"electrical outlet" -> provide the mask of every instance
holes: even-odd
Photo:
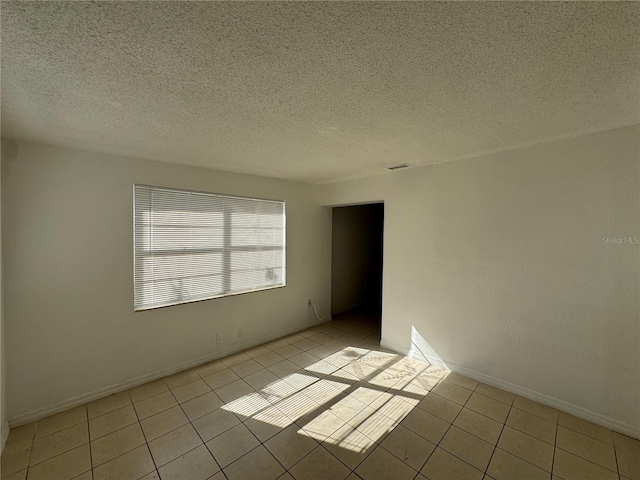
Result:
[[[243,327],[238,327],[237,330],[237,336],[238,338],[243,336]]]
[[[223,332],[219,332],[221,333],[217,333],[216,338],[216,343],[219,344],[223,343],[224,341],[224,336]]]

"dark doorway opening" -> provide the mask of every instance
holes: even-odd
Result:
[[[383,238],[384,228],[384,203],[370,204],[333,208],[332,239],[332,292],[331,309],[333,318],[358,316],[362,320],[376,324],[380,328],[382,307]]]

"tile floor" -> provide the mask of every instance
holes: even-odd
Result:
[[[640,479],[640,442],[556,410],[419,361],[385,351],[378,346],[379,330],[362,316],[345,317],[157,381],[12,429],[1,462],[2,480],[82,480],[129,479],[240,480],[263,479],[329,480],[426,479],[434,480],[493,479]]]

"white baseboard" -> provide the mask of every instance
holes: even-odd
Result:
[[[518,395],[556,409],[629,436],[640,439],[640,428],[617,420],[556,398],[519,385],[496,378],[486,374],[455,365],[439,358],[431,358],[427,355],[415,355],[406,348],[382,341],[381,346],[390,350],[409,356],[418,357],[436,365],[444,365],[448,370],[478,381]]]
[[[8,438],[10,429],[9,424],[9,423],[5,421],[1,428],[0,453],[4,450],[5,445]]]
[[[276,334],[271,334],[241,345],[236,345],[195,359],[176,366],[160,370],[122,382],[105,387],[46,406],[19,414],[9,419],[7,426],[16,427],[87,403],[141,385],[203,364],[253,347],[324,323],[325,322],[315,322],[302,327],[298,326],[293,329],[286,330]],[[3,440],[5,434],[3,429]]]

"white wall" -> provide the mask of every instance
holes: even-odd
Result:
[[[319,206],[319,187],[311,185],[60,148],[17,142],[12,156],[3,156],[2,214],[5,279],[6,348],[9,421],[16,424],[87,399],[117,385],[193,362],[309,326],[314,321],[306,302],[312,298],[323,316],[330,312],[330,274],[331,209]],[[287,287],[137,313],[133,313],[132,218],[132,183],[138,183],[285,200],[287,212]],[[225,332],[225,344],[215,345],[216,332]],[[235,337],[235,327],[244,326],[242,344]]]
[[[323,186],[324,205],[342,205],[383,199],[385,203],[384,276],[382,341],[400,352],[420,349],[440,358],[453,369],[640,437],[640,246],[636,244],[603,244],[603,237],[640,237],[640,150],[638,125],[617,130],[459,161]]]

